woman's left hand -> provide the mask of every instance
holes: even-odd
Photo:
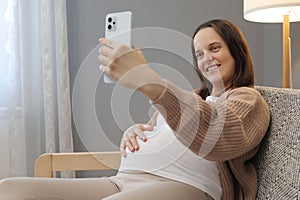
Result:
[[[162,78],[149,67],[141,50],[129,47],[120,43],[104,38],[100,38],[99,40],[102,45],[99,49],[99,54],[98,58],[102,65],[101,70],[105,73],[113,78],[125,86],[133,89],[137,89],[148,97],[153,100],[161,94],[164,90],[164,82]]]
[[[148,141],[147,140],[147,138],[145,134],[144,135],[144,131],[152,131],[154,127],[155,125],[156,127],[157,118],[159,113],[160,112],[156,111],[151,118],[146,124],[136,124],[127,129],[123,135],[122,138],[120,145],[121,156],[125,157],[127,156],[126,149],[127,148],[133,153],[136,151],[138,151],[140,147],[138,142],[137,138],[139,138],[144,142]]]

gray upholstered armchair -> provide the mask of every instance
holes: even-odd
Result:
[[[300,90],[266,87],[257,86],[256,88],[263,96],[269,105],[271,114],[271,122],[267,133],[264,139],[260,150],[258,154],[254,159],[257,168],[258,176],[258,188],[257,199],[263,200],[267,199],[286,200],[295,199],[300,199],[300,113]],[[112,168],[117,169],[120,163],[120,152],[99,152],[97,153],[90,153],[44,154],[36,161],[35,170],[35,176],[42,177],[52,177],[53,171],[76,170],[85,170],[108,169]]]
[[[258,175],[258,188],[257,199],[280,199],[284,200],[293,199],[300,199],[300,177],[299,179],[300,171],[300,90],[265,87],[256,87],[258,91],[262,94],[269,106],[271,114],[271,120],[270,125],[259,152],[255,159]]]

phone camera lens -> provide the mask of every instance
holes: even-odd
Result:
[[[110,16],[108,19],[108,22],[112,22],[112,18]]]
[[[108,25],[108,29],[111,30],[112,29],[112,25]]]

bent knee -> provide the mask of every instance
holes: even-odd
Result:
[[[0,180],[0,199],[10,200],[14,200],[18,199],[21,192],[20,188],[23,188],[24,186],[24,182],[20,180],[22,179],[16,178],[8,178]]]
[[[5,190],[15,186],[16,183],[17,185],[17,182],[15,178],[8,178],[0,180],[0,189],[1,193],[3,189],[4,192]]]
[[[14,186],[15,180],[14,182],[13,178],[6,178],[8,179],[4,179],[0,180],[0,199],[13,199],[10,196],[14,193],[13,190],[13,188],[17,188]]]

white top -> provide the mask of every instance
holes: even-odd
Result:
[[[157,125],[155,126],[153,131],[146,131],[144,132],[147,137],[147,142],[139,141],[140,150],[138,152],[132,153],[127,149],[127,158],[122,157],[121,163],[119,171],[130,171],[134,170],[146,172],[178,181],[191,185],[207,193],[216,200],[221,199],[222,193],[222,188],[218,170],[215,162],[206,160],[195,154],[177,140],[168,124],[166,123],[164,118],[159,113],[157,120]]]

